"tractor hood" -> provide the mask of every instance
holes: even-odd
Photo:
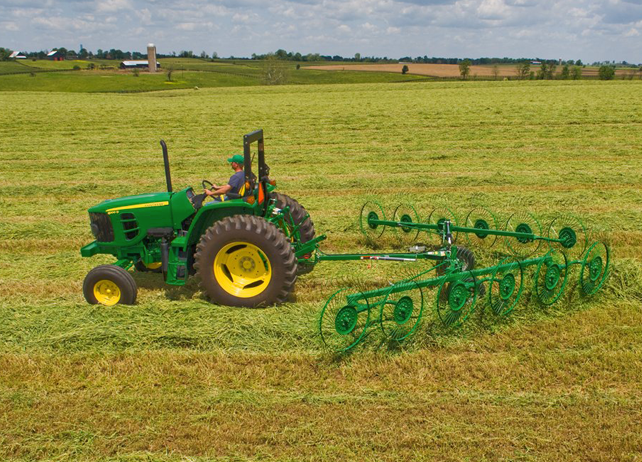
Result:
[[[121,198],[106,200],[101,203],[90,208],[87,212],[94,213],[107,213],[111,214],[126,210],[132,210],[148,208],[153,208],[169,206],[169,202],[171,197],[171,193],[165,192],[154,193],[123,197]]]

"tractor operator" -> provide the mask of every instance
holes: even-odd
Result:
[[[227,159],[235,173],[229,179],[228,184],[222,186],[212,185],[212,190],[206,189],[204,191],[207,196],[217,196],[214,200],[218,202],[227,199],[225,195],[229,193],[234,194],[239,194],[243,196],[245,188],[245,175],[243,170],[244,166],[244,155],[236,154]],[[222,199],[221,196],[225,196]]]

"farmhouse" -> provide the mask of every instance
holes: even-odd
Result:
[[[122,61],[120,64],[120,69],[125,69],[144,68],[148,68],[149,64],[148,60],[131,60],[129,61]],[[161,67],[159,61],[158,63],[157,61],[156,66],[157,69]]]
[[[11,53],[12,54],[8,57],[11,59],[26,59],[26,55],[21,52],[15,51]]]
[[[65,60],[65,55],[57,50],[53,50],[47,54],[46,59],[56,61],[61,61]]]

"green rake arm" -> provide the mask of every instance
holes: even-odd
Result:
[[[555,239],[537,235],[533,233],[507,231],[503,230],[499,230],[463,227],[450,224],[450,232],[473,233],[481,237],[491,235],[507,237],[513,237],[519,240],[527,241],[540,240],[551,242],[565,243],[567,239]],[[445,227],[444,223],[434,224],[407,222],[403,222],[387,220],[368,219],[368,224],[372,226],[380,226],[399,227],[409,229],[443,231]]]

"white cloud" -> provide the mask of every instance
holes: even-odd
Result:
[[[134,8],[129,0],[97,0],[96,5],[96,11],[99,13],[110,13],[117,12],[123,10],[130,10]]]
[[[148,41],[156,42],[160,51],[216,49],[220,56],[245,56],[283,49],[295,52],[350,56],[357,52],[365,56],[441,56],[464,57],[490,56],[539,57],[549,56],[592,61],[609,59],[635,61],[642,55],[642,0],[383,0],[273,0],[266,6],[263,0],[0,0],[0,42],[28,51],[64,46],[76,50],[80,42],[90,50],[113,48],[143,52]]]

